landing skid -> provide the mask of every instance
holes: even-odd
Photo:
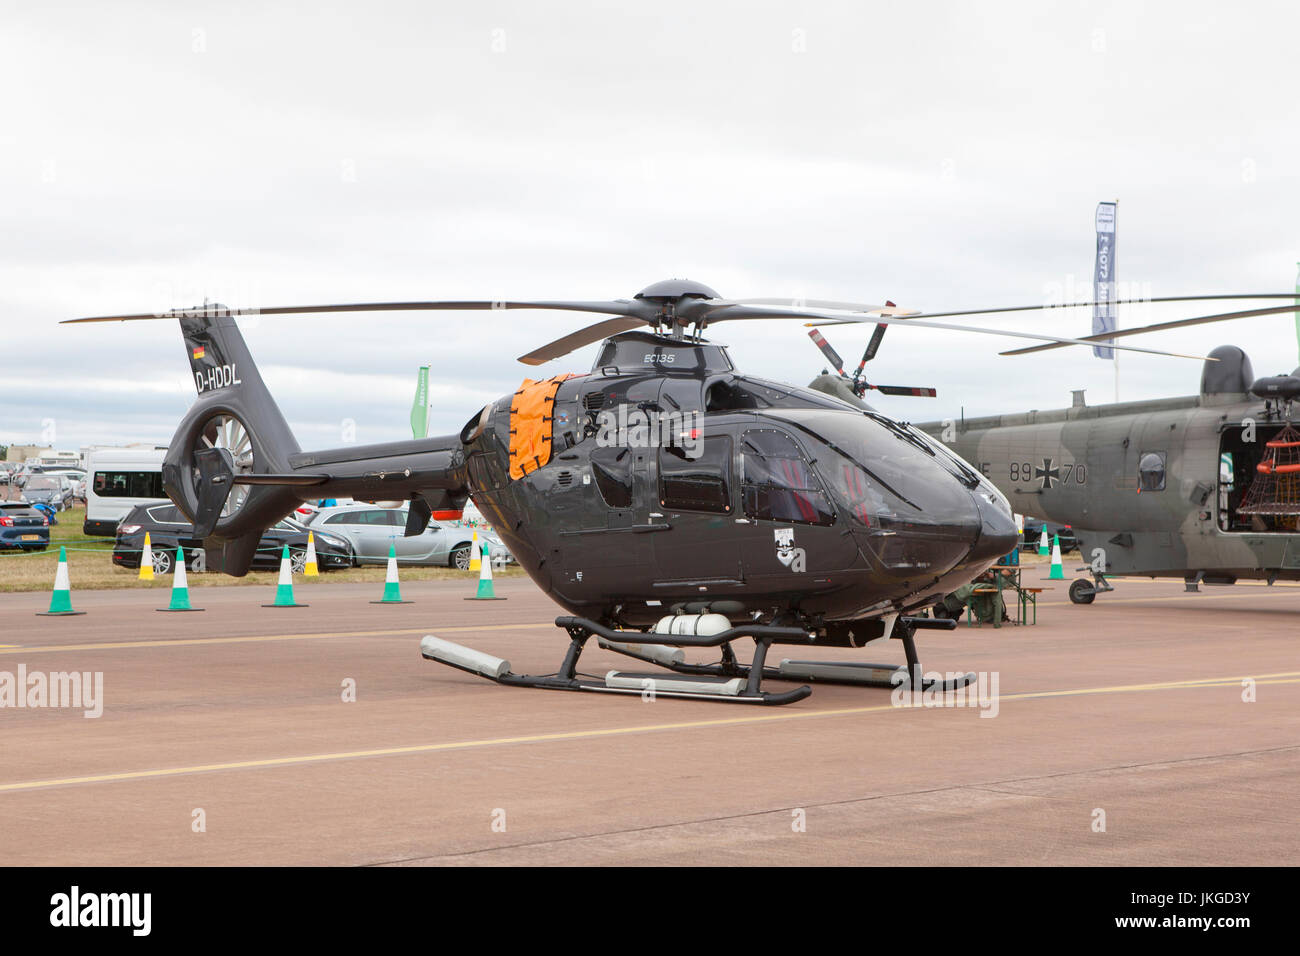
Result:
[[[554,675],[535,676],[512,673],[509,662],[428,634],[421,642],[422,657],[511,686],[782,706],[808,697],[812,691],[806,684],[785,692],[768,692],[761,689],[763,679],[798,680],[890,689],[904,684],[919,689],[953,690],[973,682],[976,675],[969,673],[955,679],[936,681],[924,679],[912,635],[915,629],[954,629],[956,621],[926,618],[899,618],[891,634],[902,641],[907,661],[905,665],[846,662],[782,660],[777,667],[765,666],[771,643],[815,644],[815,635],[801,628],[748,624],[706,636],[674,635],[610,629],[582,617],[559,617],[555,624],[568,632],[571,641],[560,670]],[[611,670],[602,679],[579,676],[576,667],[588,640],[595,635],[601,647],[670,671],[678,676]],[[716,664],[694,664],[684,661],[683,647],[721,647],[723,660]],[[745,637],[756,643],[752,660],[747,665],[737,660],[730,643]]]

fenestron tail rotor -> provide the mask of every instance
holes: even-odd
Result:
[[[244,423],[235,416],[222,414],[214,417],[204,424],[195,443],[195,451],[214,450],[221,452],[235,479],[242,475],[251,475],[254,471],[254,456],[251,437]],[[234,481],[219,515],[223,518],[230,518],[238,513],[247,499],[250,489],[248,485]],[[198,488],[199,468],[195,465],[193,472],[195,483]]]

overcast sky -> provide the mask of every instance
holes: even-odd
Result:
[[[1090,291],[1096,202],[1118,198],[1118,279],[1129,290],[1151,295],[1292,290],[1300,257],[1300,15],[1292,3],[701,3],[28,3],[0,0],[0,443],[53,439],[61,449],[93,442],[165,441],[195,396],[178,330],[171,322],[59,327],[64,317],[185,307],[210,299],[239,307],[417,298],[626,297],[661,277],[697,278],[729,297],[793,296],[900,304],[926,310],[1032,303]],[[588,369],[595,346],[533,371],[513,360],[588,317],[516,313],[270,317],[242,324],[253,353],[305,448],[336,445],[349,418],[360,442],[406,438],[417,365],[431,364],[432,431],[455,432],[484,402],[515,389],[522,377]],[[911,421],[1069,405],[1069,388],[1087,388],[1091,404],[1114,399],[1113,367],[1080,349],[1003,359],[1015,340],[893,326],[870,372],[879,383],[938,386],[939,399],[879,399],[880,409]],[[1262,375],[1297,366],[1295,322],[1286,314],[1128,341],[1201,354],[1226,341],[1244,346]],[[824,365],[797,322],[717,326],[741,369],[804,384]],[[1199,362],[1124,354],[1120,363],[1123,400],[1194,393]],[[982,317],[981,324],[1073,336],[1091,331],[1088,312]],[[832,329],[826,335],[845,357],[861,352],[868,330]],[[1150,306],[1119,317],[1128,326],[1200,312]]]

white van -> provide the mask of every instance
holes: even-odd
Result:
[[[83,532],[88,535],[115,536],[118,523],[135,506],[169,501],[162,486],[161,467],[167,448],[114,448],[92,449],[87,458],[86,511]]]

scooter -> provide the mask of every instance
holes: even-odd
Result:
[[[57,525],[56,510],[53,506],[47,503],[41,502],[32,505],[33,508],[43,513],[46,517],[50,526]]]

